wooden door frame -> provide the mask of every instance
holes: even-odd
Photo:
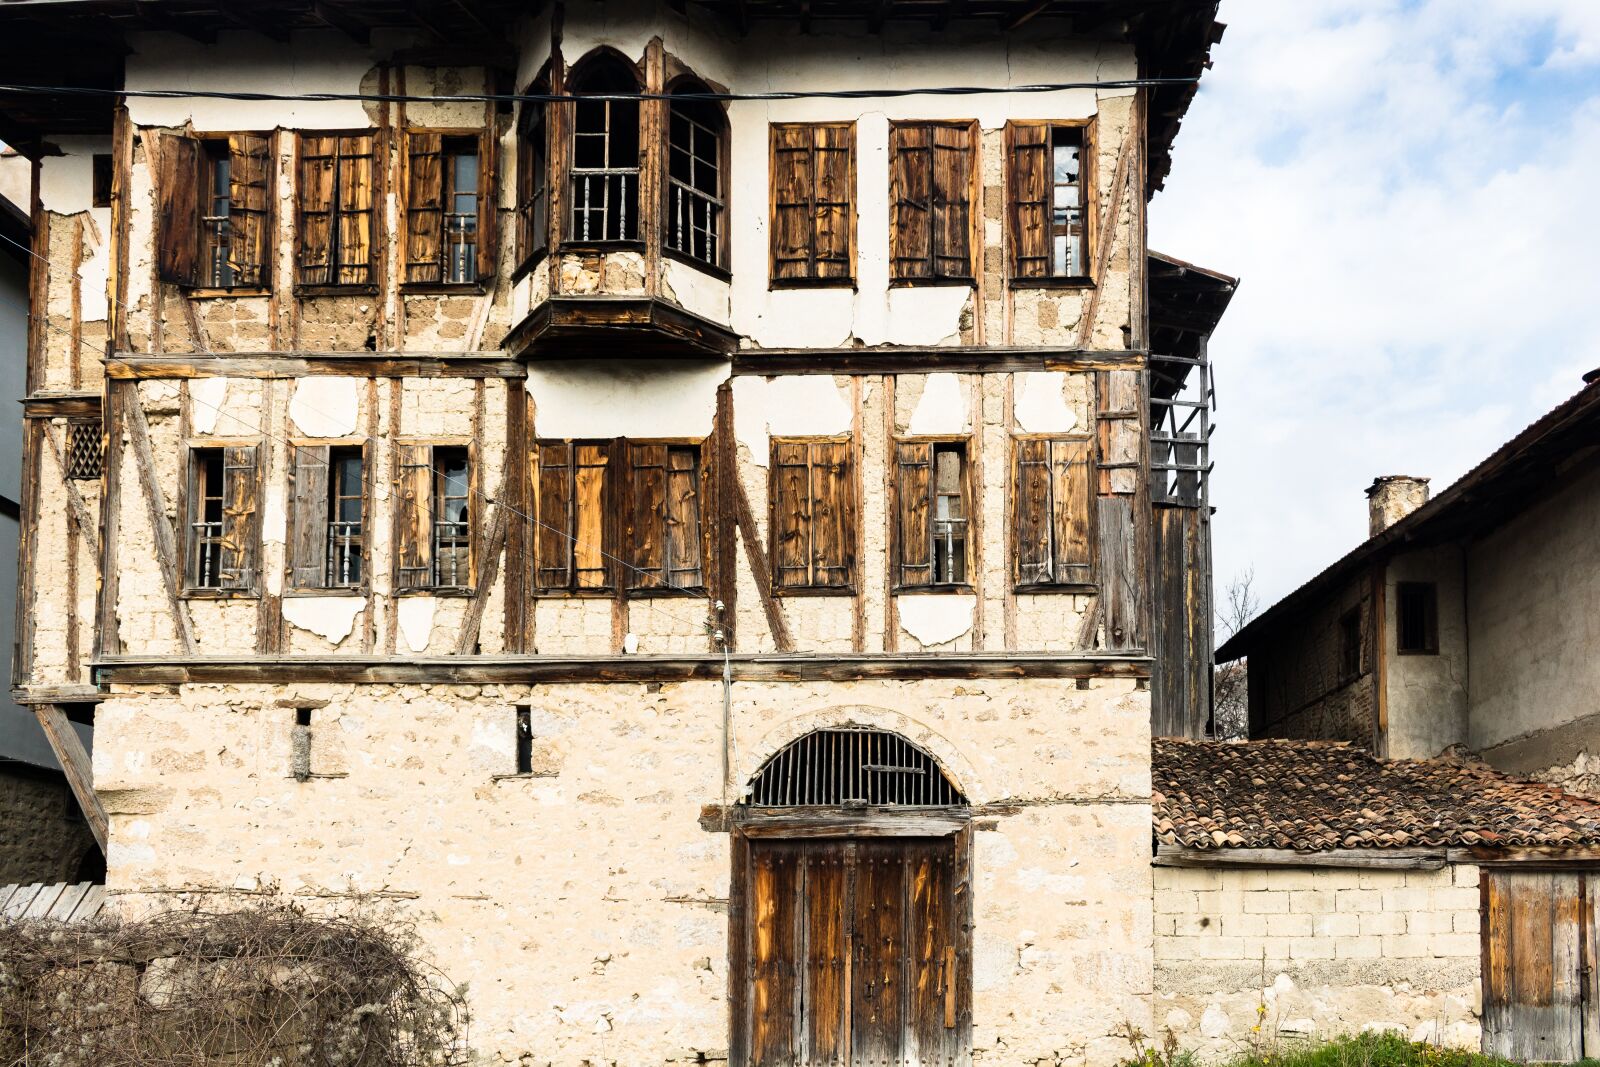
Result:
[[[730,881],[728,915],[728,996],[730,1037],[727,1067],[748,1067],[750,1052],[748,1009],[747,941],[749,932],[748,877],[752,840],[825,840],[898,837],[953,838],[955,890],[958,931],[957,1022],[969,1041],[973,1023],[973,934],[972,825],[971,808],[884,809],[762,808],[736,807],[730,828]]]

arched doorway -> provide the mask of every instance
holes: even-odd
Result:
[[[756,773],[734,814],[732,890],[730,904],[730,992],[733,1026],[729,1067],[878,1067],[960,1067],[971,1062],[971,968],[970,809],[961,790],[928,753],[898,734],[843,726],[803,735],[770,757]]]

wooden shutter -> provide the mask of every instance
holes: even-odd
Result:
[[[536,585],[542,589],[567,589],[571,581],[572,549],[571,503],[572,445],[560,442],[541,442],[535,457],[536,479],[536,513],[539,524],[536,533]]]
[[[1088,440],[1059,440],[1051,442],[1051,517],[1053,540],[1053,580],[1059,584],[1086,584],[1092,581],[1092,544],[1090,534],[1090,503],[1093,494],[1090,471],[1091,448]]]
[[[814,184],[814,157],[812,128],[804,125],[776,124],[771,127],[772,232],[771,238],[772,276],[775,281],[805,279],[813,277],[813,247],[812,243],[814,215],[812,192]]]
[[[1016,440],[1015,524],[1017,575],[1018,584],[1087,584],[1093,581],[1093,549],[1090,533],[1090,502],[1092,498],[1089,440],[1053,440],[1033,438]]]
[[[924,279],[933,276],[933,221],[932,128],[925,124],[893,124],[890,130],[891,271],[896,280]]]
[[[300,589],[318,589],[326,586],[329,518],[330,450],[326,445],[294,445],[292,449],[292,489],[288,553],[292,587]]]
[[[852,583],[855,552],[855,518],[852,447],[850,442],[819,442],[812,445],[811,485],[812,489],[811,522],[813,585],[825,588],[846,588]]]
[[[497,244],[499,233],[499,220],[497,208],[497,173],[499,140],[492,124],[480,135],[477,206],[478,212],[478,237],[476,271],[478,281],[488,287],[493,287],[495,273]]]
[[[914,587],[931,585],[934,573],[930,518],[933,466],[933,444],[918,442],[901,442],[896,445],[896,478],[895,482],[897,571],[895,577],[897,586]]]
[[[853,270],[854,125],[824,125],[817,127],[816,184],[814,207],[815,227],[815,277],[821,280],[850,281]]]
[[[673,585],[686,588],[697,588],[704,585],[701,516],[700,502],[702,481],[697,460],[699,449],[691,447],[674,447],[667,450],[665,517],[667,552],[665,560],[667,581]]]
[[[1486,870],[1481,873],[1484,883],[1484,1051],[1517,1062],[1572,1062],[1594,1054],[1595,1049],[1584,1049],[1584,971],[1585,911],[1580,874],[1568,872],[1532,872]]]
[[[229,137],[230,171],[229,243],[228,259],[236,284],[243,287],[263,287],[270,283],[269,250],[271,241],[272,159],[270,138],[255,134],[236,134]]]
[[[224,587],[252,592],[256,587],[257,560],[259,551],[257,445],[226,447],[223,451],[223,511],[221,541],[219,547],[219,573]]]
[[[664,569],[667,475],[667,446],[660,444],[628,444],[630,458],[626,539],[633,568],[626,577],[630,588],[647,590],[664,588]]]
[[[971,126],[933,125],[932,130],[932,214],[931,226],[933,273],[942,278],[967,279],[973,276],[971,199],[973,191],[975,128]]]
[[[401,591],[429,588],[432,584],[432,492],[431,447],[423,444],[395,443],[396,468],[394,493],[395,589]]]
[[[443,138],[439,133],[411,131],[406,134],[406,175],[405,282],[434,283],[442,281],[442,232],[444,207]]]
[[[549,179],[545,168],[550,155],[546,141],[548,133],[544,104],[527,102],[518,134],[517,179],[517,272],[525,271],[548,244],[548,205]]]
[[[201,178],[202,147],[198,139],[168,134],[160,138],[161,152],[157,182],[158,240],[157,258],[159,280],[185,286],[196,286],[199,256],[199,201]]]
[[[607,470],[611,460],[611,446],[604,444],[580,444],[575,447],[573,474],[573,568],[576,587],[580,589],[601,589],[609,586],[611,571],[606,551],[613,541],[607,536],[608,520]]]
[[[375,137],[371,134],[339,137],[340,170],[338,214],[339,229],[338,284],[369,285],[373,277],[373,257],[375,249],[374,176],[374,153]]]
[[[770,516],[774,586],[781,589],[802,588],[811,585],[810,546],[811,505],[809,448],[805,442],[774,442],[771,473],[771,503]]]
[[[1051,172],[1050,127],[1045,124],[1014,124],[1007,125],[1009,200],[1007,208],[1013,277],[1040,277],[1049,274],[1049,255]]]
[[[338,141],[337,137],[302,134],[299,139],[299,151],[296,180],[297,214],[296,233],[299,283],[309,285],[328,285],[336,281],[333,265],[334,185]]]

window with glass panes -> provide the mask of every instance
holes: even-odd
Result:
[[[433,551],[433,585],[437,588],[459,589],[471,586],[470,529],[470,472],[468,450],[464,447],[439,447],[434,450],[434,489],[432,525]]]
[[[1010,204],[1008,214],[1015,279],[1084,279],[1090,275],[1089,261],[1085,131],[1083,126],[1015,122],[1008,127]]]
[[[477,280],[477,251],[479,239],[479,164],[478,139],[474,137],[444,139],[444,159],[443,280],[448,283],[469,283]]]
[[[224,141],[207,141],[202,159],[203,200],[201,210],[202,285],[215,288],[231,288],[235,283],[234,272],[230,263],[231,225],[231,159],[228,143]]]
[[[325,588],[347,588],[360,586],[363,579],[363,506],[364,500],[362,450],[359,446],[330,448],[329,453],[329,518],[325,580]]]
[[[577,242],[635,241],[639,236],[638,206],[640,163],[639,100],[599,99],[582,94],[637,93],[639,85],[619,60],[600,59],[576,78],[573,91],[578,97],[573,106],[572,156],[570,170],[571,213],[568,224],[568,239]]]
[[[722,268],[725,195],[723,187],[722,147],[723,116],[720,107],[711,101],[673,100],[669,113],[667,246],[695,261]]]

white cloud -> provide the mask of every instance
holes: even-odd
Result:
[[[1581,384],[1579,374],[1600,364],[1600,340],[1591,325],[1600,206],[1593,195],[1600,164],[1600,3],[1595,0],[1342,0],[1224,0],[1222,17],[1230,26],[1179,137],[1173,174],[1152,207],[1152,243],[1157,249],[1242,277],[1243,284],[1211,347],[1220,391],[1213,488],[1218,583],[1252,565],[1265,602],[1278,598],[1366,537],[1364,489],[1376,474],[1431,475],[1436,492]]]

